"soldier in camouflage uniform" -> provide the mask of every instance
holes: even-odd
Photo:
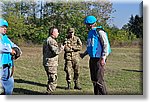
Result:
[[[75,36],[74,35],[75,31],[74,28],[69,28],[68,31],[68,35],[64,42],[64,48],[65,54],[64,52],[65,66],[64,70],[66,73],[66,80],[68,85],[67,89],[70,89],[71,87],[71,77],[72,67],[74,72],[74,77],[73,79],[75,84],[74,89],[82,90],[81,89],[81,87],[79,85],[79,52],[82,48],[82,43],[79,37]]]
[[[54,27],[53,27],[51,28],[50,28],[49,32],[49,36],[45,42],[44,41],[43,48],[43,65],[47,74],[48,79],[47,88],[47,93],[49,94],[55,90],[57,85],[57,74],[58,58],[58,54],[65,48],[62,45],[59,47],[55,39],[58,37],[59,33],[58,34],[58,29]]]

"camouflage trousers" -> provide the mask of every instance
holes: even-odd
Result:
[[[93,83],[94,89],[94,94],[97,95],[106,95],[107,94],[106,89],[106,87],[104,81],[104,66],[101,66],[100,62],[100,58],[90,58],[89,64],[90,68],[91,79]]]
[[[47,84],[47,92],[50,93],[56,90],[57,84],[57,66],[44,66],[45,68],[45,70],[47,74],[48,79]]]
[[[64,70],[66,73],[66,80],[67,82],[71,82],[71,77],[72,71],[73,69],[74,77],[73,78],[74,82],[78,82],[79,80],[79,61],[75,59],[73,60],[65,60],[65,65]]]

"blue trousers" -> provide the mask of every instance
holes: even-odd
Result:
[[[4,89],[4,94],[7,95],[11,95],[13,91],[14,85],[14,78],[12,77],[10,77],[10,72],[11,74],[10,68],[6,67],[2,70],[1,74],[2,78],[1,79],[2,86]]]

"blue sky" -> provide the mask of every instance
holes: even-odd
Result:
[[[113,16],[111,17],[114,17],[112,21],[111,20],[111,24],[113,24],[119,28],[120,28],[125,24],[127,24],[132,14],[133,16],[137,15],[140,15],[140,4],[142,0],[130,0],[132,1],[125,0],[127,1],[121,0],[123,1],[119,0],[121,1],[113,0],[109,0],[112,1],[113,5],[113,8],[117,11],[111,15]]]
[[[119,28],[122,28],[123,25],[128,23],[129,20],[132,14],[133,16],[137,15],[140,15],[140,3],[144,0],[108,0],[113,3],[113,8],[117,11],[115,12],[110,16],[114,17],[109,23],[110,25],[114,25]],[[48,0],[46,1],[50,1],[52,0]],[[79,1],[81,0],[77,0]],[[85,0],[87,1],[89,0],[87,0]],[[1,15],[1,11],[0,13]],[[90,0],[91,1],[93,0]]]

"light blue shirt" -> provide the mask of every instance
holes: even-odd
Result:
[[[12,47],[16,47],[20,48],[12,42],[7,36],[7,35],[0,34],[0,66],[1,68],[3,64],[11,64],[12,67],[13,64],[11,52],[12,52]]]

